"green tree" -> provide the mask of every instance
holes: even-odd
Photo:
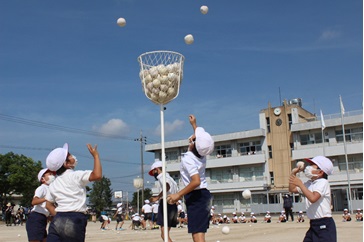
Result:
[[[40,184],[37,178],[38,172],[42,169],[42,165],[40,161],[35,162],[30,158],[23,155],[14,154],[12,151],[4,155],[0,154],[0,200],[1,204],[12,200],[11,197],[15,194],[22,195],[21,205],[26,206],[30,206],[35,190]]]
[[[89,194],[89,201],[96,210],[98,214],[106,208],[111,207],[112,205],[112,189],[110,188],[111,184],[110,179],[107,178],[103,176],[101,180],[99,181],[95,181]]]
[[[138,204],[137,205],[138,198],[137,200],[138,194],[137,192],[134,192],[133,194],[133,198],[131,202],[132,206],[136,208],[135,211],[137,211],[137,206]],[[147,188],[145,189],[144,190],[144,198],[145,200],[150,198],[152,197],[152,193],[151,189]],[[142,201],[141,193],[141,189],[139,192],[139,210],[144,205],[144,201]]]

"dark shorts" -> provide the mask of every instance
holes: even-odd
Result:
[[[322,218],[320,219],[310,220],[310,227],[308,231],[307,231],[304,239],[303,242],[323,242],[325,241],[336,242],[337,240],[336,226],[334,221],[333,218]]]
[[[202,189],[198,190],[195,190],[185,195],[186,204],[188,217],[188,233],[206,233],[209,227],[210,207],[209,209],[210,204],[211,196],[210,192],[206,189]]]
[[[144,216],[144,220],[146,221],[148,220],[152,221],[152,213],[145,213]]]
[[[183,219],[184,217],[185,219],[185,213],[184,212],[180,212],[179,217]]]
[[[28,217],[28,219],[26,223],[26,228],[28,239],[28,241],[43,241],[44,238],[47,238],[47,233],[46,229],[47,223],[47,217],[43,214],[35,212],[32,212]]]
[[[53,219],[49,227],[48,232],[47,242],[84,242],[88,216],[86,214],[78,212],[57,212],[56,216]]]
[[[142,225],[141,224],[141,221],[137,220],[139,221],[136,220],[134,220],[132,221],[133,225],[138,226]]]
[[[118,214],[116,218],[117,223],[122,222],[124,220],[122,215],[120,214]]]
[[[176,227],[177,223],[177,215],[178,213],[176,204],[172,204],[172,205],[167,203],[167,219],[168,227]],[[160,205],[158,208],[158,213],[157,224],[161,226],[164,226],[163,206],[163,200],[160,200]]]

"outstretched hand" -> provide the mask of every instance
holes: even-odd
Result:
[[[96,144],[93,148],[91,144],[87,144],[88,149],[92,156],[94,157],[99,155],[99,154],[97,150],[97,146]]]

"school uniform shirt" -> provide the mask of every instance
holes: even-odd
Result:
[[[34,197],[43,198],[45,197],[48,192],[49,188],[48,185],[43,184],[39,186],[35,191]],[[35,205],[31,211],[34,212],[41,213],[39,214],[44,214],[46,217],[49,216],[49,212],[46,208],[46,202],[43,202],[43,203]]]
[[[86,213],[87,208],[86,203],[86,186],[89,182],[89,178],[92,171],[91,170],[83,171],[75,171],[71,169],[67,169],[64,173],[57,177],[49,186],[49,191],[46,196],[46,200],[53,203],[57,203],[56,212],[79,212]]]
[[[307,198],[305,200],[307,217],[310,219],[317,219],[327,217],[332,217],[331,210],[331,191],[329,183],[327,179],[321,178],[313,181],[309,180],[303,184],[308,188],[308,190],[312,192],[318,192],[321,196],[315,203],[311,203]],[[297,186],[297,190],[301,193],[303,192]]]
[[[123,211],[123,209],[124,208],[121,207],[117,208],[117,213],[118,215],[122,215]]]
[[[170,187],[169,191],[167,191],[167,195],[172,194],[174,194],[178,192],[177,184],[169,174],[170,173],[166,173],[166,183],[168,183]],[[160,189],[161,187],[162,189],[163,183],[163,175],[161,172],[157,177]]]
[[[265,218],[270,219],[271,219],[271,215],[270,214],[266,214],[265,217]]]
[[[152,212],[156,214],[158,213],[158,210],[159,204],[155,203],[152,205]]]
[[[180,213],[183,209],[183,208],[181,204],[178,204],[177,207],[177,211]]]
[[[206,157],[197,158],[191,151],[187,151],[189,152],[182,154],[182,159],[180,167],[180,172],[184,185],[187,186],[191,181],[191,177],[194,175],[199,174],[200,178],[200,185],[194,190],[204,189],[202,188],[207,188],[207,184],[205,175],[206,161]]]
[[[150,204],[145,204],[142,208],[142,209],[144,212],[144,214],[151,213],[152,213],[152,206],[148,205]]]

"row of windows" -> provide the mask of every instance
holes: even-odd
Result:
[[[264,167],[262,166],[251,166],[247,167],[245,166],[241,166],[235,170],[229,167],[227,167],[216,169],[210,169],[206,170],[206,176],[210,177],[211,183],[217,183],[236,182],[236,179],[234,182],[234,175],[237,170],[238,180],[239,182],[246,181],[250,181],[263,180],[264,178]]]
[[[359,142],[363,141],[363,132],[362,128],[353,128],[349,129],[345,129],[345,138],[347,142]],[[322,143],[322,133],[312,133],[310,134],[301,134],[300,137],[300,144],[303,145],[307,145],[311,144]],[[343,134],[342,130],[336,130],[335,132],[335,136],[336,140],[338,143],[343,142]],[[327,134],[325,136],[325,142],[329,142],[329,138]]]

